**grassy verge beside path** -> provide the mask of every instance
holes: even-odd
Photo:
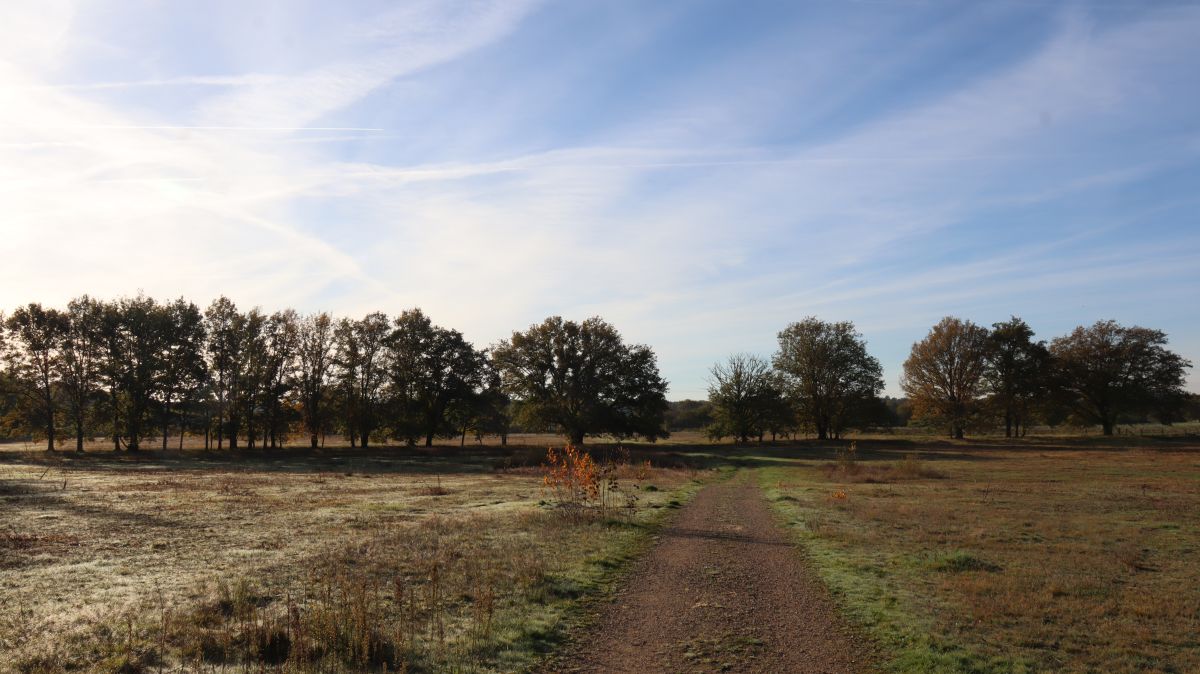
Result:
[[[1097,450],[1026,447],[976,449],[941,444],[922,453],[860,449],[856,455],[807,460],[767,456],[756,474],[769,499],[853,620],[866,628],[893,656],[888,668],[900,672],[1200,672],[1200,454],[1193,448]]]

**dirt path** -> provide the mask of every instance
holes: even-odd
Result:
[[[852,631],[838,613],[829,594],[776,523],[759,488],[743,477],[734,481],[713,485],[702,490],[663,534],[658,544],[638,566],[611,606],[606,606],[594,626],[567,649],[568,654],[548,667],[553,672],[764,672],[871,672],[874,659],[868,643]]]

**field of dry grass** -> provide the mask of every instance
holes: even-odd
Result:
[[[855,619],[868,628],[894,656],[891,669],[909,672],[1113,672],[1117,671],[1200,672],[1200,441],[1109,441],[941,442],[859,442],[855,453],[811,449],[819,455],[796,460],[797,452],[763,451],[746,461],[758,466],[760,481],[829,585]]]
[[[543,447],[514,447],[284,451],[49,454],[8,446],[0,459],[0,672],[137,671],[517,671],[538,665],[588,614],[586,607],[609,590],[626,562],[643,550],[658,522],[719,467],[751,470],[846,612],[879,642],[892,670],[905,672],[1200,671],[1200,442],[1183,438],[974,440],[963,442],[879,437],[859,439],[852,454],[844,442],[742,447],[673,444],[640,448],[614,472],[620,486],[605,513],[567,514],[542,485]]]
[[[624,465],[615,472],[622,492],[609,512],[567,517],[549,501],[537,467],[545,449],[474,450],[462,452],[384,449],[241,453],[149,452],[138,455],[0,452],[0,656],[0,672],[258,671],[265,666],[287,671],[435,670],[510,671],[530,666],[563,638],[582,601],[605,591],[624,562],[640,549],[661,514],[678,505],[702,474],[685,467]]]

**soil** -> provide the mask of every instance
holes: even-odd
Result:
[[[565,649],[565,655],[547,665],[547,672],[757,672],[847,673],[876,671],[878,656],[870,642],[852,628],[840,614],[831,596],[773,516],[760,489],[747,479],[706,486],[678,515],[649,554],[636,565],[628,581],[592,624]]]

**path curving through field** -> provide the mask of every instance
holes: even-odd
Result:
[[[563,657],[549,665],[547,671],[562,672],[766,672],[842,673],[874,671],[871,645],[846,624],[826,590],[773,517],[760,489],[744,474],[734,480],[707,486],[680,512],[645,559],[639,562],[611,605],[606,605],[591,628],[576,638]]]

